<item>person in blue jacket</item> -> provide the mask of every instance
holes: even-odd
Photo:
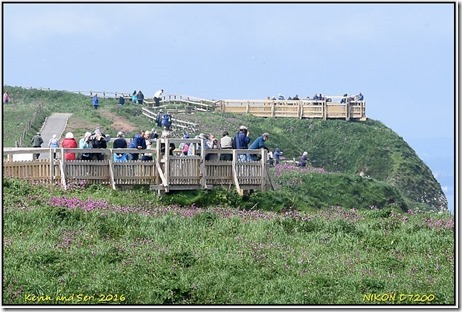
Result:
[[[95,94],[92,99],[92,103],[96,111],[97,107],[98,109],[99,101],[98,96],[99,95]]]
[[[146,149],[147,147],[146,142],[144,137],[144,133],[143,131],[139,131],[141,132],[135,134],[131,142],[130,143],[129,148]],[[130,153],[130,160],[138,160],[139,156],[139,153]]]
[[[280,150],[279,148],[276,148],[273,154],[274,159],[275,163],[275,164],[279,164],[281,155],[283,154]]]
[[[265,140],[266,142],[269,138],[269,133],[265,132],[254,141],[249,147],[249,149],[264,149],[268,150],[268,149],[265,145]],[[256,161],[258,160],[258,156],[260,155],[252,154],[250,156],[251,160]]]
[[[248,149],[248,143],[249,145],[251,139],[250,136],[250,131],[248,131],[247,127],[243,126],[241,126],[238,133],[237,133],[234,142],[235,140],[236,149]],[[248,159],[247,155],[243,154],[239,154],[237,158],[241,161],[244,161],[248,160]]]
[[[171,115],[166,113],[166,114],[163,115],[162,124],[162,126],[166,128],[169,132],[170,131],[171,121]]]

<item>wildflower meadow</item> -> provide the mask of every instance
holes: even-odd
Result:
[[[295,210],[271,211],[233,207],[229,205],[175,204],[175,197],[159,199],[147,190],[114,191],[100,185],[73,185],[67,192],[55,186],[34,185],[14,180],[5,180],[3,203],[3,304],[88,305],[98,304],[147,305],[177,304],[182,305],[258,305],[291,304],[304,305],[455,304],[455,282],[454,217],[445,213],[405,211],[388,208],[348,209],[338,206],[307,212]],[[227,191],[203,195],[222,198]]]

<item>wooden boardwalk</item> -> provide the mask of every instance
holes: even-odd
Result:
[[[142,150],[132,149],[94,149],[62,148],[56,149],[59,159],[53,159],[53,149],[45,148],[3,148],[3,176],[35,182],[55,184],[59,182],[65,189],[71,183],[84,181],[87,185],[95,183],[109,185],[114,189],[126,186],[146,185],[160,194],[174,190],[208,189],[216,187],[236,188],[237,192],[242,195],[250,190],[266,191],[270,186],[267,173],[267,150],[237,150],[205,149],[200,139],[159,139],[155,145],[155,149]],[[162,154],[161,145],[169,146],[170,142],[177,146],[181,143],[191,143],[192,156]],[[113,154],[117,153],[150,153],[153,157],[152,161],[135,161],[113,162]],[[71,152],[78,154],[84,152],[105,154],[105,160],[64,160],[64,153]],[[39,153],[47,155],[47,159],[17,161],[19,155]],[[261,161],[237,161],[239,155],[256,154],[261,156]],[[220,154],[232,154],[233,160],[220,160]],[[210,160],[205,160],[205,155],[210,155]]]

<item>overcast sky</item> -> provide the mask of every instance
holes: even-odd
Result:
[[[455,63],[455,3],[362,3],[236,4],[157,4],[153,3],[63,4],[33,4],[3,3],[3,85],[50,88],[54,90],[128,92],[141,89],[146,97],[152,97],[156,90],[163,88],[165,94],[179,94],[214,99],[261,99],[281,93],[286,96],[312,97],[316,93],[335,95],[364,93],[369,118],[380,120],[404,138],[433,171],[449,199],[451,211],[454,203]]]

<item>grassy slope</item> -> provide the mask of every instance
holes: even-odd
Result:
[[[34,304],[32,295],[48,297],[44,304],[65,303],[56,301],[57,295],[70,299],[67,303],[99,304],[102,298],[123,298],[123,304],[414,304],[428,303],[408,300],[399,301],[400,294],[420,295],[417,299],[430,298],[432,304],[454,304],[454,218],[448,214],[401,214],[388,210],[345,210],[339,207],[333,207],[307,215],[290,212],[279,214],[215,207],[206,210],[195,206],[166,206],[153,197],[148,201],[140,192],[121,193],[96,185],[88,189],[75,188],[65,191],[52,187],[36,186],[8,180],[4,182],[3,277],[3,304]],[[395,294],[395,301],[367,300],[369,294]]]
[[[404,196],[413,201],[426,204],[438,210],[447,210],[447,201],[439,185],[430,170],[403,139],[380,122],[372,120],[365,122],[328,121],[285,118],[259,118],[251,116],[214,113],[195,113],[197,114],[175,116],[182,119],[200,124],[199,132],[212,133],[219,137],[224,129],[233,134],[242,123],[250,128],[252,140],[267,130],[271,135],[267,145],[271,148],[279,147],[287,158],[297,158],[304,151],[308,152],[312,165],[329,171],[355,175],[362,172],[374,179],[388,183],[398,188]],[[74,132],[77,137],[99,125],[108,133],[114,135],[120,130],[121,125],[114,120],[117,115],[122,117],[132,126],[126,137],[131,137],[137,129],[151,129],[155,124],[142,115],[140,106],[128,104],[121,110],[114,99],[101,99],[101,107],[96,113],[92,107],[89,97],[60,91],[43,91],[12,88],[11,93],[19,104],[16,109],[26,112],[38,100],[46,104],[46,112],[72,112],[73,116],[69,120],[69,130]],[[11,118],[7,115],[3,122],[4,133],[16,133],[22,119]],[[13,146],[15,136],[4,136],[4,146]],[[31,138],[36,130],[32,129],[30,133]],[[6,115],[14,112],[5,110]]]

